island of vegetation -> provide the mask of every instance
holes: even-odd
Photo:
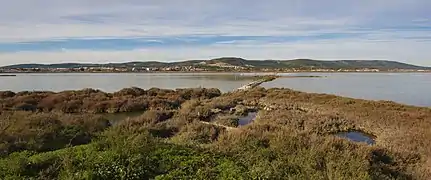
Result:
[[[281,60],[247,60],[242,58],[230,57],[224,57],[210,60],[194,60],[175,62],[140,61],[121,63],[95,64],[63,63],[59,64],[22,64],[6,66],[0,68],[0,72],[9,73],[33,73],[37,72],[50,73],[57,73],[61,72],[65,73],[76,72],[89,72],[93,73],[100,72],[431,72],[431,68],[407,64],[394,61],[378,60],[345,60],[327,61],[307,59]]]
[[[431,175],[431,108],[409,106],[386,101],[372,101],[340,97],[332,95],[307,93],[281,88],[267,89],[256,87],[241,91],[222,93],[217,89],[180,89],[172,90],[152,88],[144,89],[133,87],[110,93],[92,89],[57,92],[0,92],[0,178],[5,179],[323,179],[429,179]],[[336,134],[349,132],[361,132],[372,138],[372,144],[354,142],[340,137]]]

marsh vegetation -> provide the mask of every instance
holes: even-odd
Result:
[[[431,176],[431,109],[403,105],[386,101],[371,101],[347,98],[330,95],[305,93],[286,89],[266,89],[257,87],[247,91],[223,93],[216,89],[180,89],[174,90],[129,88],[113,93],[107,93],[92,89],[85,89],[80,91],[48,92],[0,92],[0,177],[7,179],[426,179]],[[373,136],[375,141],[373,145],[358,143],[335,136],[334,133],[360,131]],[[106,114],[115,115],[122,112],[136,113],[113,124]],[[240,119],[251,114],[256,115],[253,122],[241,126]]]

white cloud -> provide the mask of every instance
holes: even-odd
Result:
[[[343,59],[369,59],[394,60],[421,65],[431,66],[431,58],[424,62],[423,60],[429,58],[425,53],[431,45],[431,42],[418,42],[404,39],[401,43],[397,42],[387,42],[363,41],[357,40],[353,41],[339,40],[332,40],[330,41],[318,41],[311,43],[304,42],[292,43],[257,44],[253,42],[236,44],[221,44],[199,47],[154,48],[150,49],[142,49],[123,51],[102,51],[70,50],[62,52],[21,52],[0,54],[0,64],[11,64],[27,62],[36,63],[76,62],[96,62],[100,63],[113,62],[122,62],[136,60],[159,60],[174,61],[192,59],[207,59],[224,56],[232,56],[243,57],[249,59],[278,59],[301,58],[310,58],[326,60]],[[14,61],[5,61],[8,59],[14,59]]]
[[[323,1],[309,0],[270,0],[266,1],[256,0],[160,0],[156,1],[144,0],[41,0],[35,1],[21,0],[3,1],[0,10],[0,43],[76,38],[99,39],[114,37],[126,38],[141,37],[159,37],[215,34],[217,35],[254,36],[293,36],[316,35],[328,33],[361,33],[362,37],[329,40],[288,43],[277,45],[259,42],[227,41],[217,45],[182,47],[172,47],[110,52],[85,50],[77,51],[68,50],[63,52],[13,52],[0,54],[0,64],[31,62],[88,61],[117,61],[137,59],[151,59],[164,60],[217,57],[226,55],[253,58],[284,58],[307,57],[322,59],[338,59],[342,58],[355,59],[371,59],[375,58],[397,60],[420,64],[429,65],[431,57],[427,51],[431,46],[429,40],[431,25],[429,18],[429,9],[431,9],[431,0],[327,0]],[[415,29],[419,25],[423,29]],[[190,38],[182,40],[194,41]]]
[[[414,0],[409,2],[401,0],[353,1],[336,0],[320,1],[307,0],[303,1],[289,0],[256,1],[234,0],[211,1],[207,0],[172,0],[150,1],[77,0],[73,1],[63,0],[49,0],[33,1],[15,0],[4,2],[0,9],[0,36],[0,41],[23,41],[43,39],[77,37],[105,37],[152,36],[201,34],[248,35],[258,35],[305,34],[320,31],[345,31],[355,27],[360,27],[379,19],[384,19],[392,24],[397,24],[403,22],[394,22],[393,17],[385,15],[385,13],[412,11],[431,4],[426,0]],[[409,14],[403,13],[404,17],[409,18]],[[426,17],[410,17],[416,19]]]

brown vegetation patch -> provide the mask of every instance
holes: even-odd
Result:
[[[1,114],[0,149],[4,155],[25,150],[40,152],[49,151],[94,141],[109,142],[103,138],[111,137],[110,143],[128,143],[123,140],[116,140],[117,134],[129,139],[148,135],[168,144],[186,145],[192,148],[202,148],[220,157],[228,157],[234,159],[236,164],[220,162],[224,170],[236,169],[236,165],[246,167],[241,177],[252,177],[258,179],[351,179],[427,179],[431,173],[431,140],[431,109],[403,105],[385,101],[368,101],[323,94],[304,93],[287,89],[272,89],[254,88],[248,91],[241,91],[222,94],[216,89],[180,89],[174,90],[127,88],[115,93],[106,93],[96,90],[66,91],[58,93],[46,92],[0,92]],[[375,136],[376,145],[371,146],[352,142],[335,137],[336,132],[361,131]],[[100,116],[88,113],[116,113],[119,112],[143,112],[141,116],[128,118],[109,128],[110,124]],[[258,111],[258,116],[254,122],[246,126],[238,127],[238,117],[245,115],[251,111]],[[11,112],[15,109],[36,112]],[[204,158],[200,157],[194,160],[201,162]],[[103,131],[104,135],[97,137],[98,133]],[[185,160],[180,163],[190,162]]]
[[[109,122],[99,116],[86,114],[78,115],[68,115],[49,113],[10,112],[3,112],[0,116],[0,155],[6,155],[15,152],[25,150],[35,151],[39,152],[48,151],[64,148],[68,146],[72,146],[89,143],[93,137],[110,126]]]
[[[181,104],[187,100],[194,99],[208,99],[216,97],[221,94],[219,90],[215,89],[207,89],[203,88],[187,89],[168,90],[153,88],[146,90],[134,87],[132,88],[126,88],[114,93],[106,93],[99,90],[89,89],[85,89],[77,91],[65,91],[56,93],[50,92],[23,92],[15,93],[8,91],[0,92],[0,107],[4,110],[15,110],[30,111],[49,112],[54,111],[66,113],[111,113],[126,112],[141,111],[149,109],[170,110],[179,108]]]

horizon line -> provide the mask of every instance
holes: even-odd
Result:
[[[236,59],[240,59],[248,61],[284,61],[303,60],[324,61],[379,61],[394,62],[411,65],[425,67],[431,67],[429,66],[425,66],[402,62],[394,60],[382,59],[320,59],[304,58],[282,59],[249,59],[238,57],[217,57],[219,58],[199,59],[186,59],[180,60],[166,61],[160,60],[134,60],[117,62],[113,61],[101,63],[95,62],[76,62],[72,61],[59,63],[25,63],[11,64],[0,66],[0,68],[4,68],[9,66],[22,65],[49,65],[70,64],[91,64],[98,65],[119,64],[131,63],[135,62],[137,63],[148,62],[152,62],[165,63],[165,64],[182,62],[193,61],[206,61],[222,59],[230,59],[228,58]]]

